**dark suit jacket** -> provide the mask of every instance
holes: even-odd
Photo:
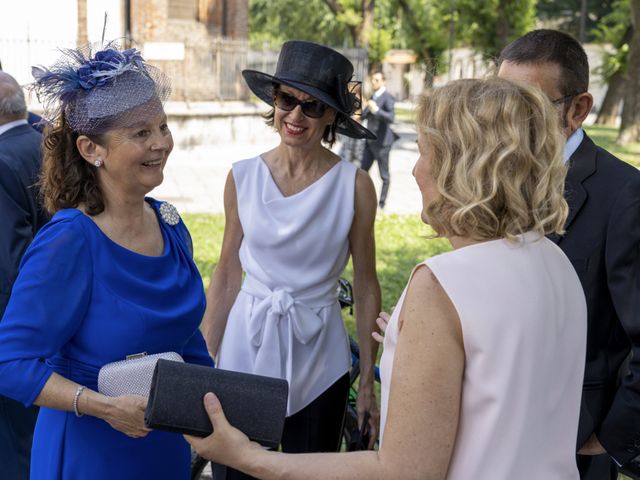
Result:
[[[0,135],[0,216],[2,223],[0,230],[0,319],[5,310],[14,280],[17,275],[20,259],[38,230],[49,218],[39,206],[37,191],[34,185],[38,179],[41,163],[41,149],[42,135],[27,124],[15,127]]]
[[[41,133],[43,133],[44,127],[45,126],[42,117],[34,113],[30,112],[28,112],[27,122],[36,130]]]
[[[594,431],[610,455],[623,464],[640,454],[640,172],[596,145],[586,136],[570,160],[570,166],[566,181],[566,196],[571,210],[565,226],[566,234],[557,241],[575,268],[585,291],[588,315],[587,356],[577,445],[581,446]],[[629,373],[620,386],[618,381],[620,368],[631,350],[634,355]]]
[[[367,108],[362,111],[362,119],[368,119],[367,128],[377,135],[377,140],[367,140],[367,143],[376,144],[383,146],[390,146],[397,138],[390,127],[394,120],[395,114],[395,99],[386,89],[379,97],[374,100],[380,109],[374,113]]]

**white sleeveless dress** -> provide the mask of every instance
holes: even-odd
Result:
[[[239,254],[243,270],[246,274],[242,287],[231,310],[217,358],[219,368],[286,379],[289,383],[289,397],[287,415],[292,415],[306,406],[348,371],[350,363],[349,345],[337,298],[337,281],[349,258],[348,236],[354,216],[356,166],[341,160],[319,179],[299,193],[286,197],[282,195],[263,158],[257,157],[235,163],[232,170],[237,192],[238,212],[244,235]]]
[[[424,262],[432,271],[455,306],[460,319],[464,341],[465,363],[458,431],[447,476],[447,480],[577,480],[576,443],[586,349],[586,308],[584,294],[574,269],[564,254],[553,242],[530,232],[521,237],[522,243],[516,245],[503,240],[484,242],[436,256]],[[382,386],[381,430],[386,422],[394,352],[398,337],[398,318],[405,292],[387,325],[381,364]]]

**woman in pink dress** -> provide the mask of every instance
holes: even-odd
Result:
[[[289,455],[264,451],[227,423],[218,401],[209,393],[204,400],[216,432],[206,439],[187,438],[199,452],[263,479],[370,479],[578,480],[575,453],[586,340],[586,310],[584,296],[575,271],[560,249],[544,235],[561,233],[569,209],[563,197],[565,169],[557,111],[539,90],[498,79],[456,81],[425,94],[419,102],[417,117],[419,157],[413,172],[423,198],[422,219],[450,243],[454,249],[417,265],[386,329],[382,362],[382,438],[380,450],[345,454]]]

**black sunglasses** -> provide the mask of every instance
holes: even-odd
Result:
[[[282,91],[276,91],[274,97],[274,104],[283,111],[293,111],[299,104],[304,115],[310,118],[319,118],[323,116],[327,108],[327,105],[316,100],[302,101],[293,96]]]

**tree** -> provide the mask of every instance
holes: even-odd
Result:
[[[267,45],[272,48],[279,48],[284,41],[293,39],[314,41],[332,46],[353,46],[352,38],[344,22],[340,23],[323,0],[250,0],[250,16],[249,20],[250,42],[255,46],[261,47]]]
[[[418,62],[424,65],[426,71],[425,84],[430,87],[434,76],[447,68],[443,53],[454,44],[455,24],[466,25],[461,30],[459,41],[474,45],[487,56],[496,55],[504,45],[530,28],[534,18],[536,0],[488,0],[484,2],[471,0],[250,0],[250,33],[252,43],[278,46],[285,40],[293,38],[310,40],[334,46],[367,48],[371,67],[376,68],[390,48],[400,48],[411,49],[416,53]]]
[[[495,59],[507,44],[521,36],[532,28],[535,22],[535,17],[537,0],[489,0],[482,2],[474,0],[458,0],[456,6],[460,23],[466,26],[461,32],[461,40],[471,46],[486,58]]]
[[[609,125],[615,125],[619,114],[624,92],[629,45],[632,39],[633,30],[631,26],[629,0],[616,0],[613,5],[613,10],[607,15],[603,17],[599,25],[592,33],[594,40],[601,44],[611,45],[611,48],[604,49],[602,65],[596,71],[608,85],[606,93],[596,119],[596,124]]]
[[[441,9],[446,6],[441,2],[429,0],[395,0],[402,14],[401,29],[403,33],[403,41],[405,48],[411,48],[416,54],[419,62],[423,64],[426,70],[425,83],[427,87],[432,85],[434,76],[438,73],[444,63],[442,56],[448,45],[448,32],[449,24],[446,10]]]
[[[546,28],[552,28],[564,31],[571,34],[576,38],[580,38],[581,28],[581,24],[584,24],[582,31],[587,34],[581,41],[589,42],[594,40],[594,32],[604,17],[614,10],[613,4],[617,0],[538,0],[537,5],[537,20]],[[581,15],[586,11],[586,16]]]
[[[335,16],[337,21],[345,25],[351,34],[353,45],[358,48],[367,48],[369,45],[369,37],[374,27],[375,0],[324,0],[324,2]]]
[[[640,0],[629,0],[633,33],[627,63],[624,100],[624,104],[622,113],[621,126],[617,142],[623,144],[635,141],[640,141]]]

